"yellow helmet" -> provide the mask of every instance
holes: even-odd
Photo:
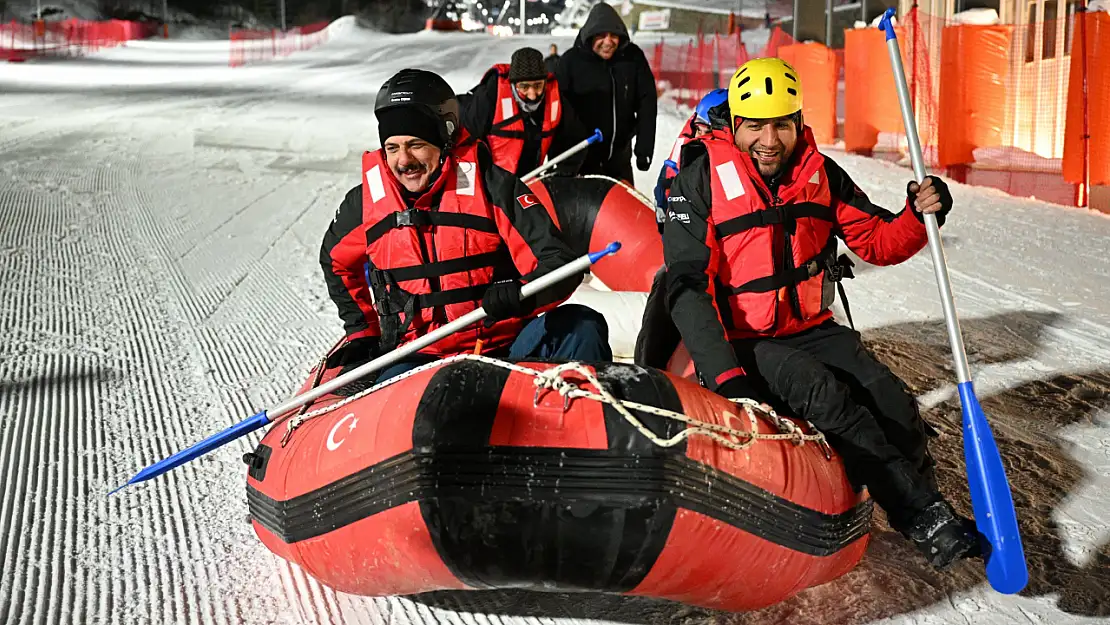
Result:
[[[728,99],[731,115],[735,117],[765,119],[791,115],[802,109],[802,87],[796,71],[782,59],[775,57],[769,57],[750,60],[741,66],[731,78],[728,85]]]

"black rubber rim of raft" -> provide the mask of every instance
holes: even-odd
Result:
[[[596,503],[614,506],[665,503],[700,513],[784,547],[815,556],[832,555],[868,533],[872,508],[870,499],[843,513],[832,515],[805,508],[712,467],[684,458],[635,458],[606,450],[554,449],[491,447],[483,451],[460,453],[441,451],[410,451],[391,458],[317,490],[286,501],[276,501],[248,485],[249,514],[265,528],[288,544],[306,540],[412,501],[449,498],[478,502],[528,500],[553,504]]]

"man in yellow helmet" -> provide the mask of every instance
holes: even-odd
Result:
[[[840,278],[850,276],[850,260],[837,257],[837,236],[869,264],[892,265],[909,259],[928,243],[922,214],[933,212],[941,223],[953,204],[944,181],[931,176],[923,184],[909,183],[906,208],[897,214],[873,204],[838,165],[817,150],[812,133],[802,120],[803,85],[792,67],[779,58],[762,58],[743,64],[730,80],[726,115],[731,123],[685,145],[670,195],[664,234],[667,296],[672,316],[704,385],[729,398],[753,397],[815,424],[838,450],[855,485],[867,487],[874,500],[885,509],[892,526],[904,534],[938,569],[979,553],[979,536],[972,521],[958,515],[937,489],[926,441],[926,427],[905,384],[866,350],[857,332],[833,321],[831,307]]]

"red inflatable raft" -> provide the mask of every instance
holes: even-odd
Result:
[[[565,177],[552,176],[531,182],[529,186],[551,215],[575,253],[580,255],[603,248],[610,242],[616,240],[622,243],[621,253],[604,258],[592,267],[592,273],[613,291],[649,292],[655,272],[663,265],[662,241],[657,228],[654,207],[648,199],[627,184],[605,176]]]
[[[400,595],[447,589],[525,588],[548,591],[598,591],[664,598],[703,607],[736,611],[758,609],[845,574],[859,562],[867,545],[871,501],[851,489],[838,458],[816,442],[745,437],[755,427],[761,437],[782,432],[780,427],[686,380],[655,370],[613,362],[589,367],[597,384],[579,371],[550,371],[556,364],[522,363],[515,370],[503,363],[467,356],[441,362],[369,394],[327,397],[310,406],[308,415],[277,423],[244,460],[249,464],[248,497],[250,514],[258,536],[268,548],[337,591],[370,596]],[[598,392],[598,384],[615,398],[673,411],[667,415],[617,409],[616,404],[536,386],[545,375],[556,389]],[[709,437],[704,424],[732,429],[722,434],[736,450]]]

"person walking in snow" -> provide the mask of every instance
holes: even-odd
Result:
[[[556,44],[551,44],[549,48],[549,55],[544,58],[544,66],[548,73],[553,74],[556,72],[559,63],[560,57],[558,53],[558,49]]]
[[[636,140],[634,153],[638,170],[648,172],[653,157],[656,131],[657,99],[654,75],[642,50],[630,40],[626,27],[614,8],[603,1],[592,8],[572,47],[563,54],[555,73],[564,99],[574,106],[586,128],[602,130],[603,141],[591,145],[580,173],[606,175],[632,184],[633,136]]]
[[[462,353],[480,353],[513,358],[546,357],[596,361],[611,361],[606,322],[600,314],[582,305],[559,306],[581,282],[581,277],[564,280],[530,297],[520,297],[520,286],[575,259],[541,203],[517,177],[495,164],[486,143],[474,140],[459,128],[458,101],[447,82],[429,71],[404,69],[383,84],[374,103],[382,148],[363,154],[361,183],[347,194],[323,238],[320,259],[327,288],[344,323],[348,342],[329,359],[329,365],[351,368],[433,331],[481,306],[487,314],[485,322],[455,334],[382,371],[379,382],[441,357]]]
[[[956,513],[937,488],[923,424],[916,402],[899,379],[865,349],[858,333],[833,321],[830,309],[837,284],[850,266],[836,259],[837,236],[868,263],[892,265],[909,259],[928,243],[923,214],[933,213],[942,224],[953,203],[946,184],[935,176],[908,185],[906,207],[898,215],[872,203],[837,164],[817,150],[812,133],[802,120],[803,88],[794,69],[780,58],[762,58],[743,64],[728,83],[729,124],[682,148],[680,170],[673,182],[663,237],[667,296],[673,318],[704,385],[728,398],[754,398],[813,423],[837,449],[855,486],[866,486],[874,500],[886,511],[891,526],[905,535],[934,566],[944,568],[961,558],[979,555],[979,536],[973,522]]]
[[[562,98],[557,80],[544,67],[542,55],[538,50],[526,47],[514,51],[510,64],[498,64],[485,73],[480,83],[461,100],[461,124],[472,136],[487,140],[496,165],[518,176],[523,176],[540,166],[548,156],[556,156],[590,135],[578,120],[573,107]],[[576,175],[586,156],[584,149],[552,168],[557,175]]]

